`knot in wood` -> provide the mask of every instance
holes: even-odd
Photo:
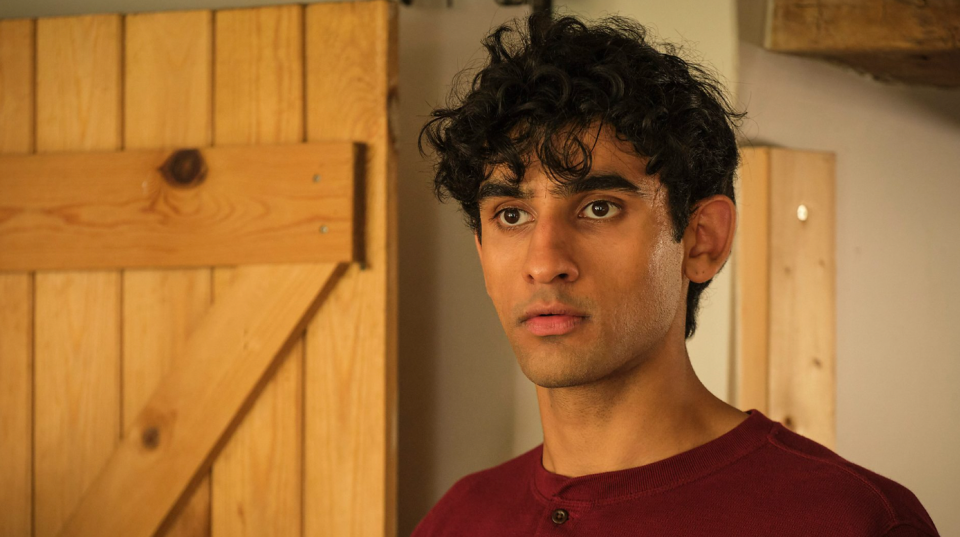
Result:
[[[159,431],[157,427],[148,427],[143,431],[142,436],[142,442],[144,446],[148,449],[153,449],[157,448],[159,444],[160,436]]]
[[[182,187],[187,186],[191,187],[199,185],[205,177],[207,172],[207,167],[200,151],[196,149],[185,149],[174,152],[165,162],[161,167],[160,170],[167,182],[174,186],[178,186]]]

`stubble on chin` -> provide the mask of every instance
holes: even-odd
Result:
[[[596,381],[603,377],[604,373],[602,363],[603,357],[597,355],[595,349],[590,351],[571,348],[562,344],[552,345],[547,342],[543,342],[535,349],[521,347],[520,345],[514,345],[514,350],[521,370],[528,379],[536,385],[545,388],[561,388],[585,385]]]
[[[543,388],[564,388],[589,385],[627,373],[639,365],[656,336],[665,329],[652,319],[645,318],[643,308],[638,304],[632,303],[619,311],[611,331],[616,337],[599,336],[597,341],[587,342],[567,339],[563,336],[538,337],[534,342],[521,340],[515,332],[510,339],[521,370],[530,381]]]

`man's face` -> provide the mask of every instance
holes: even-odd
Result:
[[[632,370],[664,342],[670,327],[679,321],[682,332],[686,281],[682,273],[683,245],[672,240],[672,228],[667,209],[667,193],[656,178],[643,172],[647,160],[638,156],[629,143],[618,141],[610,130],[603,130],[593,150],[591,169],[585,191],[559,192],[559,184],[550,180],[534,157],[517,192],[510,192],[510,185],[500,179],[505,169],[497,169],[481,187],[482,244],[477,242],[487,290],[525,375],[536,384],[547,388],[583,385]],[[539,306],[573,309],[572,315],[526,317]]]

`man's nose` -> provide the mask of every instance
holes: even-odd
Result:
[[[579,275],[579,270],[573,254],[573,244],[572,235],[574,231],[570,224],[557,217],[542,215],[540,219],[535,223],[531,235],[524,267],[524,274],[527,281],[531,283],[549,283],[557,281],[571,282],[576,280]]]

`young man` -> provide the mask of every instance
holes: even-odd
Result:
[[[768,535],[935,536],[938,531],[915,496],[903,486],[855,465],[754,410],[744,413],[713,396],[694,375],[684,341],[695,332],[698,298],[729,257],[736,227],[733,180],[739,159],[733,129],[742,115],[732,111],[718,83],[701,69],[676,57],[670,46],[661,53],[647,42],[642,26],[614,17],[589,27],[574,18],[533,15],[522,32],[501,26],[484,41],[490,59],[455,105],[437,110],[420,135],[437,154],[436,191],[441,200],[448,193],[460,203],[474,236],[488,291],[524,374],[536,385],[544,436],[543,444],[507,463],[461,478],[418,525],[413,537],[575,535],[593,536]]]

